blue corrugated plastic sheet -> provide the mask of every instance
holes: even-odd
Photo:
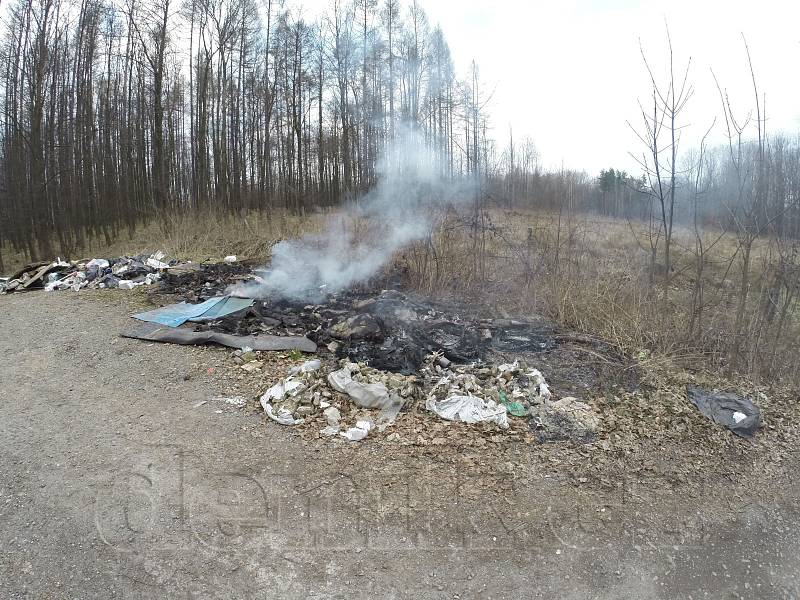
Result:
[[[215,319],[237,312],[253,305],[253,299],[237,298],[229,296],[218,296],[197,304],[189,304],[185,302],[170,305],[133,315],[138,320],[160,324],[172,327],[177,327],[188,321],[203,321]]]

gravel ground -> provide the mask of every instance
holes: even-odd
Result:
[[[574,461],[561,462],[561,453],[519,446],[470,453],[459,446],[424,447],[417,453],[368,440],[360,444],[311,442],[298,432],[269,423],[253,407],[252,398],[265,383],[233,373],[227,350],[151,344],[117,337],[146,301],[142,292],[32,293],[0,297],[0,597],[5,598],[646,598],[800,598],[800,487],[792,477],[798,466],[796,447],[783,448],[780,468],[736,468],[747,452],[731,454],[731,467],[710,478],[694,472],[688,481],[659,484],[657,477],[603,486],[590,477],[573,478]],[[215,397],[244,395],[251,403],[242,409]]]

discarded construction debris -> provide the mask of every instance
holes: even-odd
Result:
[[[185,328],[177,328],[151,323],[145,323],[135,328],[122,333],[122,337],[158,342],[171,343],[185,345],[217,344],[238,349],[248,348],[261,351],[294,350],[302,352],[315,352],[317,347],[314,342],[303,336],[273,336],[269,335],[251,336],[238,336],[211,331],[195,331]]]
[[[210,321],[234,314],[247,309],[254,303],[252,299],[233,298],[227,295],[211,298],[199,304],[189,304],[185,302],[170,305],[133,315],[138,320],[175,327],[179,326],[188,321],[198,322]]]
[[[378,370],[361,363],[353,363],[343,359],[337,367],[327,372],[320,361],[311,361],[290,369],[286,377],[268,389],[261,397],[261,404],[268,417],[283,425],[298,425],[318,421],[326,425],[319,432],[322,437],[340,435],[352,441],[364,440],[374,428],[381,432],[401,418],[402,412],[415,407],[422,407],[441,418],[466,424],[493,423],[501,430],[509,428],[509,413],[500,398],[511,397],[523,408],[517,417],[530,420],[532,429],[544,430],[539,441],[573,440],[579,442],[589,441],[599,428],[600,418],[588,405],[569,397],[555,402],[541,373],[517,361],[496,366],[478,364],[442,367],[439,354],[431,354],[418,375],[406,375]],[[356,414],[356,425],[342,430],[342,416],[344,412]],[[545,422],[542,415],[552,415]]]
[[[96,258],[89,260],[65,261],[60,258],[51,262],[32,263],[15,272],[8,278],[0,281],[0,294],[40,289],[47,291],[69,290],[78,291],[85,288],[94,289],[110,288],[131,289],[144,285],[151,285],[160,279],[163,272],[176,264],[176,261],[164,262],[166,256],[162,251],[151,255],[141,255],[111,259]]]

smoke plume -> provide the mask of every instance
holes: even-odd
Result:
[[[469,198],[472,185],[443,176],[443,170],[437,155],[414,130],[404,127],[378,162],[378,183],[369,193],[328,219],[322,232],[292,240],[282,241],[273,246],[271,263],[255,281],[236,286],[231,291],[234,295],[253,298],[280,297],[301,300],[314,300],[347,288],[376,275],[398,250],[427,236],[441,208]]]

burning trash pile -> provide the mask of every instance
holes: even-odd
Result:
[[[0,294],[38,289],[48,291],[110,288],[129,289],[144,285],[151,285],[160,279],[163,271],[177,264],[177,261],[163,262],[166,256],[162,251],[151,255],[142,255],[112,259],[96,259],[77,261],[65,261],[60,258],[52,262],[43,262],[30,264],[5,279],[0,279]]]
[[[394,425],[404,412],[423,409],[445,420],[469,424],[492,423],[502,430],[510,429],[509,417],[516,418],[520,424],[527,422],[540,441],[570,440],[590,442],[599,430],[600,420],[589,406],[572,398],[554,401],[542,373],[518,361],[494,366],[478,364],[456,366],[440,354],[435,353],[428,356],[418,375],[406,375],[378,370],[365,364],[341,360],[336,368],[326,372],[320,360],[311,360],[291,369],[287,377],[268,389],[260,398],[261,406],[268,417],[281,425],[325,425],[318,431],[321,437],[339,436],[352,441],[364,440],[373,430],[381,432]],[[341,415],[354,413],[349,423]]]
[[[542,440],[591,440],[599,428],[599,421],[589,406],[570,397],[555,401],[542,373],[531,366],[540,354],[552,351],[558,346],[552,325],[540,320],[525,321],[488,317],[479,307],[438,303],[395,289],[379,291],[360,286],[309,302],[281,297],[243,298],[221,294],[251,275],[239,265],[205,265],[189,273],[166,273],[156,291],[160,294],[175,294],[197,304],[179,303],[133,316],[150,324],[142,330],[123,334],[141,339],[179,343],[203,343],[211,341],[240,349],[233,355],[239,369],[251,374],[262,372],[263,362],[255,358],[254,351],[290,349],[316,353],[319,358],[298,365],[263,393],[259,401],[268,418],[284,426],[318,427],[319,435],[359,440],[384,430],[409,411],[463,423],[484,423],[501,429],[526,428]]]
[[[247,261],[241,261],[235,256],[227,256],[222,263],[194,263],[190,265],[185,265],[165,271],[160,282],[158,291],[163,294],[176,295],[182,297],[186,302],[196,303],[227,294],[226,290],[231,286],[253,278],[252,268]]]
[[[321,303],[310,304],[282,299],[255,299],[246,310],[193,324],[193,332],[211,332],[246,338],[266,336],[306,336],[325,352],[353,363],[364,363],[382,371],[415,375],[431,353],[438,352],[447,360],[456,363],[479,362],[492,353],[537,353],[554,349],[553,327],[543,322],[482,318],[469,308],[436,304],[396,290],[385,290],[379,293],[364,291],[350,291],[332,295]],[[160,293],[171,293],[176,287],[184,298],[198,300],[204,296],[202,291],[185,291],[183,281],[188,275],[174,276],[168,273],[159,288]],[[211,283],[225,279],[215,271],[209,273],[213,278]],[[198,281],[196,286],[203,290],[206,285]]]

